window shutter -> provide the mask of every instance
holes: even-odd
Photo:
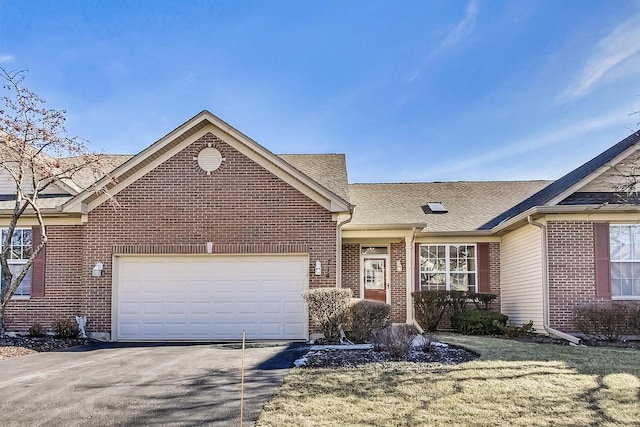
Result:
[[[478,243],[477,246],[478,272],[478,292],[483,293],[491,293],[490,278],[490,266],[489,243]]]
[[[611,294],[610,267],[609,229],[609,223],[594,223],[594,247],[595,269],[596,296],[610,298]]]
[[[33,298],[44,297],[45,277],[45,257],[46,245],[35,259],[32,266],[31,283],[31,292],[30,296]],[[32,226],[32,248],[35,249],[41,242],[42,235],[40,226]]]

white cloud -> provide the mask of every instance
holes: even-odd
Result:
[[[8,54],[0,54],[0,63],[4,63],[13,62],[15,59],[16,58],[12,55]]]
[[[596,131],[612,127],[629,125],[629,112],[635,107],[631,105],[626,105],[612,112],[591,118],[560,128],[551,130],[546,133],[524,138],[498,148],[481,155],[474,156],[467,160],[449,164],[441,167],[428,169],[430,177],[437,178],[458,171],[464,171],[469,172],[478,167],[507,159],[552,145],[575,141],[575,139]],[[424,171],[420,171],[423,176],[419,179],[424,179]]]
[[[587,61],[585,65],[582,69],[578,81],[567,91],[567,95],[571,97],[580,97],[590,92],[593,87],[615,68],[626,60],[640,52],[640,13],[617,26],[606,36],[601,39],[596,45],[595,51]]]
[[[457,23],[449,32],[443,41],[428,58],[426,62],[430,60],[443,50],[451,48],[455,46],[468,37],[473,31],[475,27],[476,20],[478,13],[477,0],[472,0],[467,4],[465,15],[462,20]],[[425,65],[423,64],[417,68],[408,80],[410,82],[414,81],[420,74]]]
[[[449,33],[438,50],[449,48],[458,44],[459,43],[471,34],[475,26],[476,20],[478,14],[477,1],[473,0],[467,5],[465,16]]]

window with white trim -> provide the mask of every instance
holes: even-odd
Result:
[[[10,243],[8,262],[10,271],[13,275],[13,280],[20,274],[31,255],[32,247],[32,230],[29,228],[16,228],[12,236]],[[32,269],[30,269],[17,289],[13,296],[16,297],[29,297],[31,292],[31,277]],[[8,231],[7,229],[2,229],[2,232],[0,245],[3,245]]]
[[[640,225],[618,225],[611,224],[609,228],[609,236],[611,279],[611,297],[625,297],[640,298]]]
[[[475,292],[477,288],[477,252],[475,244],[420,244],[420,290],[454,290]]]

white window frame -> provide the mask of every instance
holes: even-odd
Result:
[[[418,285],[418,290],[428,290],[430,289],[426,287],[423,289],[422,280],[422,274],[445,274],[445,290],[451,290],[451,276],[454,274],[473,274],[474,280],[474,292],[478,292],[478,251],[477,244],[473,243],[420,243],[418,250],[418,266],[419,270]],[[461,247],[474,247],[474,270],[451,270],[450,246]],[[422,265],[422,247],[430,247],[444,246],[445,256],[445,267],[444,271],[438,270],[423,270]]]
[[[614,289],[613,282],[613,264],[640,264],[640,250],[638,250],[638,254],[635,254],[634,245],[634,233],[630,234],[631,238],[630,245],[631,246],[630,251],[633,257],[635,255],[636,258],[624,260],[625,259],[613,259],[612,254],[613,245],[612,244],[612,228],[616,227],[621,228],[621,227],[630,228],[636,228],[640,230],[640,224],[609,224],[609,259],[610,277],[611,299],[614,300],[640,300],[640,292],[636,295],[614,295],[613,290]],[[636,243],[640,246],[640,241]],[[639,281],[640,277],[638,277]],[[622,287],[620,287],[621,291]]]
[[[31,299],[32,274],[33,270],[32,269],[24,278],[22,282],[12,297],[12,299]],[[27,264],[29,258],[11,259],[6,260],[10,266],[15,265],[23,265]],[[27,227],[15,227],[14,233],[19,231],[21,232],[28,231],[31,235],[31,249],[33,245],[33,238],[32,229]],[[2,228],[1,230],[0,239],[5,232],[8,231],[8,228]],[[13,272],[14,278],[20,273],[21,269]],[[0,241],[0,249],[5,241],[4,240]],[[25,288],[28,288],[28,293],[25,292]],[[21,245],[22,247],[26,245]]]

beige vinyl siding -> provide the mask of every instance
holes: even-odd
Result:
[[[637,175],[638,171],[637,166],[640,159],[640,151],[637,151],[626,158],[621,162],[610,168],[592,181],[588,183],[577,191],[584,192],[606,192],[619,191],[620,187],[628,183],[628,179],[625,177]]]
[[[8,172],[4,171],[0,171],[0,195],[4,195],[15,194],[16,185],[14,180],[11,177]],[[40,194],[65,194],[69,192],[64,190],[55,184],[52,184],[40,192]],[[27,176],[24,180],[22,188],[26,192],[30,192],[31,186],[31,180]]]
[[[530,224],[503,236],[501,248],[501,281],[502,313],[508,315],[511,322],[518,325],[533,320],[534,326],[538,332],[543,332],[543,268],[541,247],[542,242],[540,229]]]

